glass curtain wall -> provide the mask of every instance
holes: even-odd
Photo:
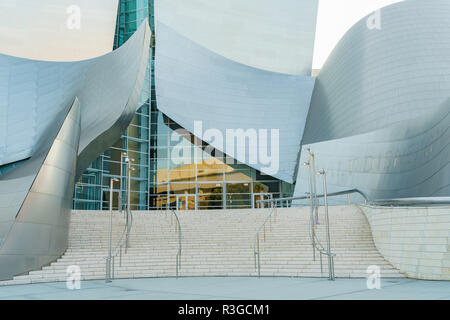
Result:
[[[194,138],[187,132],[178,134],[179,126],[157,110],[154,76],[155,38],[153,34],[151,44],[151,53],[148,68],[153,72],[147,72],[144,88],[141,99],[142,105],[134,117],[131,124],[118,141],[91,164],[76,184],[73,205],[74,209],[89,210],[109,209],[109,194],[110,178],[121,178],[121,192],[122,204],[127,201],[127,167],[124,162],[124,152],[134,161],[132,166],[135,170],[131,171],[130,200],[132,210],[149,210],[161,208],[188,209],[225,209],[258,207],[257,200],[273,197],[291,196],[293,192],[293,185],[277,180],[243,164],[227,164],[222,154],[214,151],[209,154],[203,151],[206,146],[202,142],[194,144]],[[119,47],[134,33],[145,18],[149,17],[150,26],[154,31],[154,21],[153,0],[121,0],[118,13],[115,40],[115,48]],[[120,204],[118,193],[116,191],[113,195],[113,208],[117,209]],[[116,182],[115,189],[120,187]]]
[[[121,178],[121,196],[124,204],[127,197],[127,168],[123,154],[127,154],[130,159],[134,159],[133,165],[134,171],[131,171],[130,200],[132,210],[144,210],[148,208],[149,171],[150,155],[150,98],[153,82],[149,75],[152,67],[153,56],[152,54],[147,69],[145,83],[141,98],[142,105],[136,113],[130,125],[118,141],[91,164],[78,181],[75,186],[73,209],[96,210],[109,209],[109,194],[110,178]],[[152,1],[146,0],[120,0],[118,12],[114,44],[114,49],[118,48],[132,36],[145,18],[149,17],[150,22],[153,26],[153,18]],[[119,201],[119,192],[114,192],[113,197],[113,207],[118,209]],[[119,182],[113,187],[119,190]],[[155,42],[153,37],[151,51]]]
[[[170,119],[157,111],[152,114],[152,139],[156,142],[151,145],[150,194],[149,209],[169,208],[185,210],[254,208],[258,206],[257,200],[291,196],[293,191],[293,185],[281,181],[267,175],[262,175],[259,171],[240,163],[229,164],[222,153],[211,148],[203,142],[199,142],[188,132],[182,129]]]

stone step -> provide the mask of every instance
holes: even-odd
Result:
[[[269,209],[250,210],[186,211],[177,213],[182,227],[182,250],[180,276],[256,276],[254,250],[256,233],[269,213]],[[316,251],[316,261],[312,261],[312,249],[308,230],[310,211],[306,208],[277,209],[265,227],[265,242],[264,240],[264,227],[259,234],[261,276],[306,277],[321,277],[319,256]],[[122,266],[119,265],[119,256],[115,257],[115,278],[163,277],[175,277],[175,261],[178,248],[178,235],[174,217],[171,212],[157,211],[159,212],[133,212],[133,226],[128,250],[122,252]],[[81,268],[82,280],[97,279],[105,279],[105,266],[109,245],[109,212],[87,211],[72,211],[68,248],[63,256],[49,265],[25,275],[17,276],[12,281],[0,282],[0,285],[58,281],[66,281],[66,268],[70,265],[77,265]],[[374,244],[369,225],[360,210],[354,206],[330,207],[329,213],[330,219],[331,251],[335,254],[335,273],[337,277],[366,277],[366,268],[370,265],[380,266],[383,277],[404,277],[380,255]],[[114,247],[121,238],[125,227],[124,214],[114,213],[112,239]],[[322,244],[326,243],[326,238],[323,207],[319,211],[319,222],[316,233]],[[327,257],[323,256],[323,277],[327,276]]]

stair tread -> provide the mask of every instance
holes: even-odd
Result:
[[[181,275],[190,276],[225,276],[229,275],[255,276],[254,247],[257,230],[270,212],[266,209],[238,210],[179,212],[178,216],[182,227],[182,244]],[[319,255],[316,251],[316,261],[312,261],[312,250],[308,228],[310,212],[309,208],[285,209],[278,209],[265,228],[265,242],[263,228],[259,235],[261,276],[321,276]],[[81,279],[104,279],[105,271],[105,258],[108,254],[109,234],[109,212],[88,211],[84,212],[72,211],[68,247],[64,255],[49,265],[0,284],[58,281],[65,281],[66,277],[65,270],[68,265],[79,265],[82,272]],[[134,212],[132,232],[130,238],[130,247],[122,256],[122,267],[119,266],[119,256],[115,258],[116,277],[175,277],[175,258],[178,248],[178,236],[174,220],[171,212]],[[330,217],[331,250],[335,254],[335,273],[337,277],[365,277],[366,266],[379,265],[385,277],[405,277],[381,256],[374,244],[370,228],[365,217],[356,207],[349,207],[330,207],[329,213]],[[121,238],[125,224],[123,214],[113,213],[113,245]],[[325,226],[323,214],[319,210],[319,223],[316,233],[321,242],[325,244]],[[323,259],[324,273],[328,273],[326,255]]]

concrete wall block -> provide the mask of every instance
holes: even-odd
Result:
[[[366,207],[362,205],[362,209],[370,225],[375,245],[384,257],[388,261],[409,277],[414,278],[432,280],[450,280],[450,256],[449,252],[450,218],[450,208],[435,207],[425,208]]]
[[[438,268],[441,267],[442,262],[441,260],[427,259],[419,259],[418,263],[422,266],[427,267],[434,267]]]
[[[437,223],[435,222],[442,223],[449,223],[450,221],[450,214],[445,215],[443,214],[439,215],[431,215],[427,216],[427,222],[430,223]]]
[[[446,231],[450,230],[450,222],[448,223],[439,223],[433,222],[435,223],[430,223],[425,225],[426,229],[426,230],[431,231],[433,230],[438,231]],[[450,210],[448,214],[450,215]]]

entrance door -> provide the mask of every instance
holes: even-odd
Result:
[[[273,198],[273,197],[271,193],[255,193],[253,194],[254,200],[254,208],[261,208],[270,207],[270,203],[261,203],[257,201],[261,200],[268,200]]]
[[[200,210],[223,209],[224,197],[224,192],[223,183],[219,182],[198,182],[198,199],[197,208]]]
[[[176,209],[179,210],[195,210],[196,208],[196,195],[194,194],[178,194],[180,195],[176,195]]]

